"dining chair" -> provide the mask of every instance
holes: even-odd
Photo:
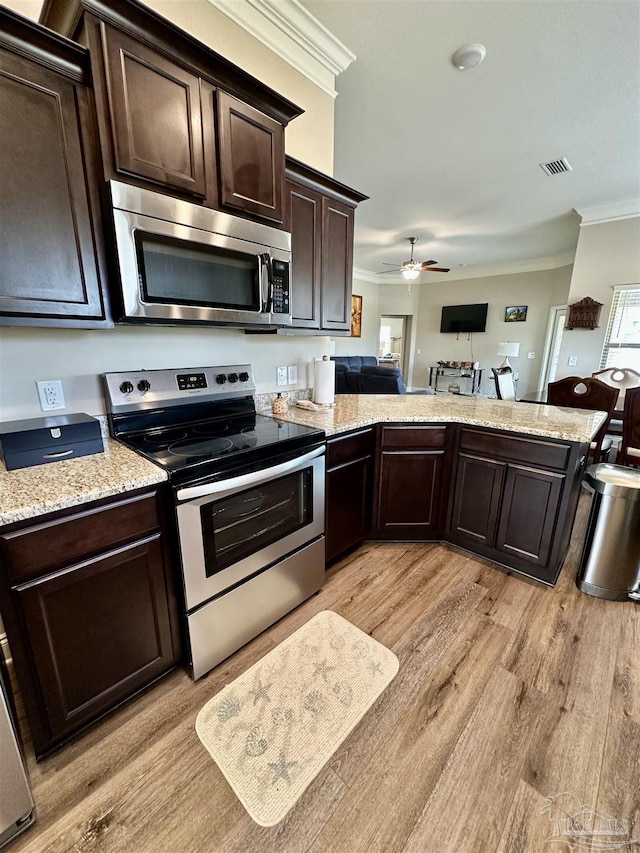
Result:
[[[491,368],[493,374],[496,390],[498,400],[510,400],[515,401],[516,397],[515,390],[515,385],[512,369],[501,369]]]
[[[626,391],[630,388],[640,386],[640,373],[630,368],[611,367],[594,372],[592,376],[607,384],[618,389],[619,393],[616,410],[623,410]],[[621,436],[623,431],[623,420],[616,411],[609,425],[608,432],[617,436]]]
[[[583,378],[572,376],[548,384],[547,404],[553,405],[601,411],[607,413],[607,418],[594,437],[590,445],[590,453],[595,463],[607,458],[612,445],[612,439],[606,436],[611,417],[615,408],[618,396],[618,390],[593,377]]]
[[[617,464],[626,465],[640,466],[640,385],[626,390],[623,424],[623,435],[616,460]]]

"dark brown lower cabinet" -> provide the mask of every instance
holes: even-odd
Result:
[[[327,443],[326,505],[326,557],[327,563],[362,542],[369,533],[370,527],[374,442],[374,432],[373,427],[330,439]]]
[[[509,567],[550,583],[554,582],[563,562],[576,509],[585,449],[581,445],[462,427],[460,431],[455,479],[447,540]]]
[[[450,436],[446,426],[380,425],[377,442],[379,446],[374,517],[374,535],[378,538],[405,539],[418,540],[439,538],[444,533],[446,516],[451,448]]]
[[[460,538],[467,537],[470,543],[479,543],[492,545],[494,541],[503,484],[506,467],[506,463],[483,458],[460,454],[457,461],[458,466],[454,491],[452,526]]]
[[[2,561],[2,611],[37,755],[41,757],[52,748],[170,669],[180,657],[180,645],[174,589],[155,492],[76,512],[67,517],[0,534]],[[43,564],[50,564],[53,551],[56,568],[38,576],[32,560],[32,547],[49,534],[51,550],[43,555]],[[9,577],[19,577],[23,568],[28,580],[6,587]],[[128,514],[138,522],[138,530],[123,521]],[[119,516],[124,523],[114,529],[108,522]],[[81,557],[79,543],[84,543],[87,552]],[[65,562],[65,551],[64,544],[72,560]],[[102,532],[101,536],[91,535],[94,529]]]

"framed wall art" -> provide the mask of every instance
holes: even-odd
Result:
[[[362,296],[353,294],[352,296],[351,317],[351,337],[361,337],[362,331]]]
[[[505,315],[504,322],[522,322],[526,321],[527,317],[528,306],[514,306],[505,308]]]

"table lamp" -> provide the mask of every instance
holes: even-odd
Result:
[[[519,353],[520,343],[508,342],[502,342],[498,344],[497,356],[504,356],[504,360],[498,369],[501,370],[513,370],[509,361],[509,357],[518,357]]]

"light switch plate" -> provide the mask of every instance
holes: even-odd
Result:
[[[535,357],[535,352],[528,352],[527,355],[528,359],[534,359]]]
[[[276,368],[277,382],[277,387],[287,386],[287,366],[279,366]]]
[[[575,356],[570,356],[567,363],[568,365],[573,367],[577,366],[577,357]]]
[[[293,385],[297,383],[297,365],[289,365],[288,368],[288,384]]]

